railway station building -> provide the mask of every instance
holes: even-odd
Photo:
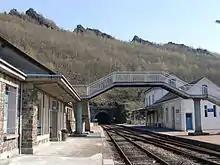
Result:
[[[74,130],[74,110],[73,106],[75,102],[80,101],[80,98],[78,94],[63,75],[58,75],[43,65],[32,58],[9,42],[0,36],[0,160],[20,153],[25,154],[33,154],[38,145],[51,141],[59,141],[61,130],[66,128]]]
[[[161,88],[154,87],[149,89],[145,92],[145,108],[143,108],[133,111],[133,121],[137,124],[145,124],[149,127],[158,127],[167,128],[172,130],[189,131],[195,129],[195,122],[196,122],[195,118],[194,103],[193,99],[184,99],[176,95]],[[208,93],[210,90],[213,95],[209,95],[209,99],[201,99],[200,103],[201,115],[201,122],[203,130],[207,130],[220,129],[220,87],[215,84],[208,79],[204,77],[187,84],[182,86],[190,93],[199,93],[203,94]]]

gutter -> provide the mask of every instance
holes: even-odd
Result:
[[[9,72],[16,77],[22,80],[26,80],[24,79],[28,76],[27,75],[18,69],[13,66],[7,62],[0,58],[0,64],[1,64],[5,67],[7,68],[1,68],[7,72],[8,71]],[[10,69],[12,72],[12,73],[8,70],[6,69]],[[19,75],[14,74],[17,73]],[[15,73],[13,73],[14,71]]]
[[[80,101],[81,99],[81,98],[77,91],[75,90],[66,78],[62,75],[62,77],[67,84],[70,88],[71,89],[72,89],[74,93],[78,98]]]

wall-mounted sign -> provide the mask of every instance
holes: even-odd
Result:
[[[57,106],[56,101],[52,101],[52,111],[56,111],[57,110]]]
[[[208,112],[214,112],[214,109],[212,108],[208,108]]]

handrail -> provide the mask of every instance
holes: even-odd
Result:
[[[151,74],[149,73],[154,74],[161,74],[168,75],[170,78],[171,76],[176,78],[186,84],[186,82],[185,82],[174,75],[171,74],[167,72],[161,71],[115,71],[111,73],[110,73],[103,77],[93,82],[86,85],[84,86],[88,86],[88,87],[108,77],[112,75],[118,74],[122,73],[120,74]]]
[[[115,72],[112,74],[110,74],[99,80],[95,83],[89,84],[88,88],[89,95],[97,91],[97,90],[101,90],[101,88],[103,88],[116,82],[116,83],[125,82],[129,82],[133,83],[142,81],[143,82],[164,82],[169,83],[168,80],[174,79],[176,80],[177,86],[182,86],[186,84],[185,82],[176,77],[165,72],[145,72],[141,71],[143,72]]]
[[[181,95],[182,96],[190,97],[195,98],[207,97],[208,94],[213,95],[215,91],[209,90],[211,91],[206,90],[207,93],[204,93],[203,89],[201,84],[198,84],[199,88],[199,90],[194,90],[197,92],[192,92],[190,89],[193,87],[197,86],[197,84],[190,84],[185,82],[174,75],[170,74],[166,72],[154,71],[115,71],[87,85],[75,85],[72,87],[81,88],[84,92],[83,97],[90,97],[90,96],[98,94],[99,92],[103,92],[103,90],[107,90],[107,89],[116,84],[127,84],[148,83],[153,85],[156,84],[161,84],[161,86],[165,86],[175,91]],[[220,91],[219,93],[219,98],[220,96]]]
[[[113,72],[109,74],[91,83],[86,86],[88,87],[106,78],[109,77],[109,76],[114,74],[114,72]]]

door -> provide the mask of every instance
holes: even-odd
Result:
[[[192,130],[193,129],[192,126],[192,113],[186,113],[186,130]]]
[[[51,138],[54,139],[58,137],[58,124],[59,126],[58,119],[58,113],[59,105],[57,101],[52,101],[52,105],[51,110],[52,108],[51,113],[51,124],[50,128],[51,126],[50,132]]]
[[[175,109],[176,108],[172,107],[172,129],[175,130]]]

